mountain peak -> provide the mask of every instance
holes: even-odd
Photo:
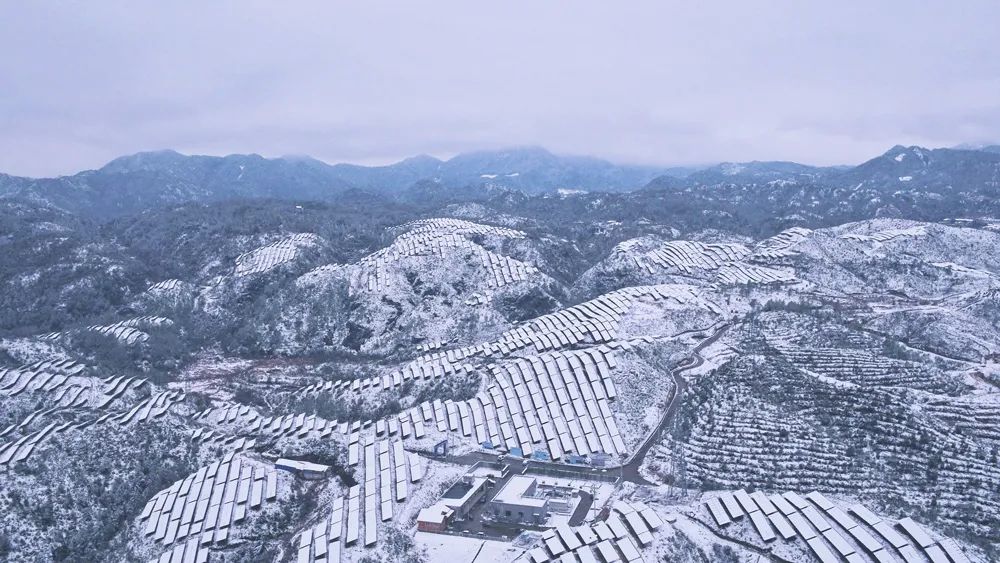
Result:
[[[106,172],[119,173],[124,173],[157,168],[184,160],[186,156],[172,149],[163,149],[165,150],[148,151],[140,152],[116,158],[105,165],[101,170]]]
[[[440,159],[423,153],[404,159],[397,164],[404,165],[418,165],[439,164],[443,163]]]
[[[880,158],[886,160],[892,160],[901,164],[909,158],[914,159],[926,165],[927,154],[931,152],[930,149],[915,145],[909,146],[895,145],[883,154]]]

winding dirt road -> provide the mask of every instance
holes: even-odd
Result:
[[[623,480],[645,485],[653,485],[640,474],[639,469],[652,445],[658,442],[662,433],[679,408],[680,402],[687,388],[687,380],[682,376],[683,372],[700,366],[705,362],[699,352],[717,341],[729,328],[730,324],[723,324],[712,335],[701,342],[693,349],[690,355],[683,360],[671,372],[674,382],[674,389],[670,402],[657,426],[646,437],[642,443],[632,454],[621,467]]]

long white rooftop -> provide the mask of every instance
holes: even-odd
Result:
[[[517,504],[535,507],[541,507],[545,505],[546,499],[529,496],[525,496],[527,492],[536,482],[535,478],[522,475],[516,475],[511,478],[497,494],[493,500],[510,504]]]

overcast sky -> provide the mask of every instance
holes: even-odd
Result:
[[[697,2],[382,2],[89,1],[83,2],[3,2],[0,14],[0,172],[43,177],[94,168],[119,155],[164,147],[197,154],[259,153],[268,156],[307,154],[329,162],[385,163],[422,152],[445,158],[461,151],[539,144],[557,153],[593,155],[629,163],[680,164],[751,160],[792,160],[815,164],[858,163],[898,143],[937,146],[1000,140],[1000,2],[965,0],[956,3],[899,1],[825,2]]]

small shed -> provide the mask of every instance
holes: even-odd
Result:
[[[305,461],[286,459],[282,458],[275,461],[275,467],[295,474],[305,479],[321,479],[326,478],[330,468],[329,466]]]
[[[455,512],[441,501],[431,506],[423,509],[419,513],[417,519],[418,530],[426,532],[444,532],[447,527],[449,518]]]

